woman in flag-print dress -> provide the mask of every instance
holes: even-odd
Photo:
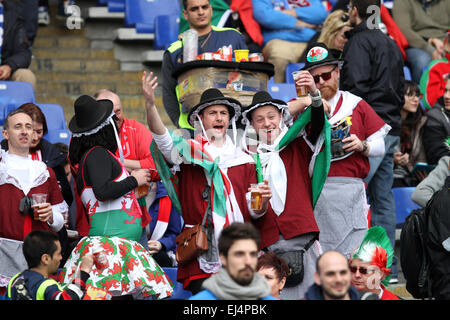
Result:
[[[76,177],[76,196],[80,199],[85,211],[85,216],[76,219],[88,219],[89,234],[81,239],[71,254],[61,273],[64,285],[73,277],[84,254],[100,252],[107,258],[104,266],[94,265],[88,284],[106,290],[113,296],[131,295],[135,298],[144,298],[153,296],[159,299],[171,296],[173,284],[153,258],[138,242],[141,236],[143,215],[135,196],[134,189],[150,182],[150,173],[143,169],[128,174],[120,159],[114,155],[117,148],[121,150],[114,121],[113,105],[109,100],[97,100],[85,95],[75,100],[75,115],[68,126],[73,134],[69,149],[69,160]]]

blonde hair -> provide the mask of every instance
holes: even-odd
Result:
[[[323,42],[329,48],[334,48],[334,39],[337,34],[342,28],[346,26],[350,26],[350,22],[348,16],[346,12],[342,10],[336,10],[328,15],[323,25],[321,33],[319,37],[318,42]],[[343,15],[347,17],[346,21],[342,20]]]

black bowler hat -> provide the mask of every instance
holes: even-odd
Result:
[[[330,49],[323,43],[315,43],[309,50],[306,57],[306,61],[304,67],[300,70],[309,70],[316,67],[326,65],[332,65],[337,64],[340,68],[344,61],[340,57],[340,50]]]
[[[271,105],[280,110],[280,113],[284,109],[288,107],[287,103],[282,100],[277,99],[273,99],[271,95],[266,91],[260,91],[255,93],[252,100],[252,103],[245,108],[242,113],[243,122],[246,122],[246,120],[251,121],[251,113],[259,107]]]
[[[87,95],[82,95],[75,101],[74,106],[75,114],[69,123],[69,128],[71,132],[76,134],[86,132],[94,129],[104,122],[112,115],[113,109],[113,103],[109,100],[106,99],[102,100],[97,100]]]
[[[211,88],[204,91],[201,95],[200,102],[191,109],[188,114],[188,121],[191,126],[193,126],[198,114],[208,107],[212,105],[224,105],[228,108],[230,115],[230,121],[235,115],[237,119],[241,112],[241,103],[237,100],[229,97],[225,97],[219,89],[215,88]]]

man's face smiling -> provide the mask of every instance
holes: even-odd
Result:
[[[280,134],[280,128],[281,114],[276,107],[269,105],[265,106],[259,107],[252,112],[252,117],[251,124],[255,130],[258,135],[260,143],[272,144],[275,140]]]

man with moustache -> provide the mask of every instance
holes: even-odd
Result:
[[[233,223],[228,227],[223,229],[219,239],[219,249],[222,266],[218,273],[205,280],[202,286],[203,290],[188,300],[277,300],[270,295],[270,287],[266,279],[256,272],[260,240],[260,235],[256,228],[250,223]]]
[[[316,264],[316,271],[314,275],[314,284],[310,287],[305,296],[305,300],[359,300],[360,296],[358,292],[351,284],[351,275],[347,258],[337,251],[327,251],[318,258]]]
[[[320,243],[323,250],[336,250],[349,257],[352,250],[360,244],[367,230],[369,224],[364,179],[369,171],[369,157],[384,155],[384,137],[390,128],[363,99],[348,92],[339,90],[340,68],[343,62],[334,55],[334,51],[322,43],[316,43],[308,52],[304,69],[310,72],[322,96],[330,104],[330,111],[327,117],[331,127],[331,161],[329,173],[314,210],[315,217],[320,231]],[[343,194],[342,190],[346,190]]]

